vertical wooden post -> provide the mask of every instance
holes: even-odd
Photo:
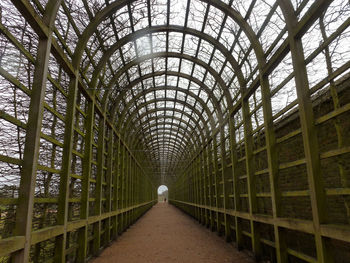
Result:
[[[194,166],[194,162],[192,161],[189,172],[190,174],[190,178],[192,178],[192,185],[191,189],[190,198],[189,202],[194,203],[196,203],[196,178]],[[193,210],[193,214],[196,219],[198,219],[197,214],[197,207],[193,207],[192,205],[191,210]]]
[[[128,196],[129,198],[128,207],[131,207],[132,205],[132,180],[133,164],[133,160],[130,154],[131,153],[127,153],[129,154],[129,169],[128,186]],[[132,220],[131,221],[132,217],[133,210],[130,210],[129,212],[129,216],[128,227],[131,224]]]
[[[93,135],[94,117],[94,104],[92,101],[88,101],[87,118],[85,122],[85,128],[86,132],[85,137],[85,147],[83,163],[83,176],[82,183],[81,202],[80,219],[87,219],[89,215],[89,192],[91,173],[92,148]],[[78,243],[79,247],[78,251],[77,260],[79,262],[84,262],[86,261],[88,245],[88,226],[83,226],[85,227],[80,228],[78,232]]]
[[[216,229],[218,234],[221,235],[222,233],[221,229],[222,229],[221,225],[220,214],[218,211],[220,207],[220,203],[219,201],[221,197],[220,194],[219,189],[220,185],[219,180],[219,175],[221,178],[221,174],[219,173],[218,160],[218,155],[217,146],[218,148],[217,141],[217,137],[216,135],[213,139],[213,141],[211,149],[212,152],[211,157],[213,159],[211,159],[213,166],[214,176],[215,184],[214,182],[215,188],[216,203],[215,201],[216,209]]]
[[[199,192],[198,179],[197,164],[197,160],[196,158],[193,162],[192,170],[194,183],[194,203],[198,205],[199,203]],[[195,209],[195,216],[200,222],[200,210],[199,206],[196,206]]]
[[[122,174],[122,165],[123,161],[122,150],[122,145],[121,140],[119,137],[118,146],[118,160],[117,181],[117,208],[119,211],[122,207],[122,180],[121,182]],[[117,234],[119,235],[122,231],[121,226],[122,228],[122,221],[121,219],[122,217],[120,213],[117,217]]]
[[[215,191],[213,191],[213,178],[212,180],[213,172],[211,168],[210,167],[210,163],[211,159],[210,158],[210,144],[208,144],[205,151],[206,155],[205,158],[207,170],[208,178],[209,195],[210,211],[209,210],[210,216],[210,228],[213,232],[215,229],[215,219],[214,212],[212,209],[214,206],[214,199]]]
[[[51,48],[52,36],[52,28],[56,14],[62,1],[56,1],[50,0],[46,6],[43,21],[48,27],[48,36],[40,36],[35,64],[35,68],[29,108],[27,128],[21,173],[21,177],[19,189],[18,204],[16,211],[16,222],[14,232],[14,236],[25,236],[25,243],[24,247],[12,255],[12,262],[29,262],[29,258],[31,242],[32,219],[33,215],[34,199],[34,191],[36,183],[37,166],[40,146],[40,136],[43,112],[49,61]],[[12,0],[13,4],[17,7],[19,11],[24,10],[32,4],[26,3],[25,7],[23,1],[16,1]]]
[[[214,192],[213,197],[214,195],[215,201],[212,203],[215,204],[216,211],[214,212],[216,221],[216,225],[214,219],[214,228],[218,233],[220,236],[220,228],[221,230],[220,223],[219,213],[218,211],[219,205],[218,180],[217,176],[218,172],[217,161],[216,156],[217,158],[216,147],[216,138],[214,137],[212,142],[209,145],[209,155],[208,153],[209,159],[209,163],[211,164],[212,168],[212,169],[211,173],[213,177],[212,178],[211,183],[214,187]]]
[[[122,209],[126,208],[125,187],[126,169],[126,152],[124,144],[122,147],[122,157],[121,168],[122,166],[121,173],[121,207]],[[121,231],[122,233],[125,229],[125,213],[124,211],[121,215]]]
[[[112,179],[113,173],[113,161],[114,139],[113,132],[110,128],[108,135],[108,139],[107,146],[108,149],[107,154],[107,161],[106,182],[106,186],[107,190],[106,197],[107,207],[106,211],[107,213],[112,211],[112,190],[114,186],[113,185],[113,177]],[[105,227],[106,235],[105,233],[106,241],[106,246],[111,240],[111,227],[112,219],[113,218],[109,217],[106,220],[106,229]]]
[[[289,42],[293,65],[299,110],[306,163],[311,202],[317,255],[317,260],[321,263],[325,262],[329,263],[334,261],[332,254],[326,244],[325,238],[321,236],[320,225],[328,222],[328,215],[326,207],[326,198],[320,164],[318,141],[317,133],[310,94],[309,84],[307,74],[302,42],[301,38],[295,35],[295,30],[298,24],[298,19],[293,11],[293,7],[289,0],[280,0],[280,7],[285,17],[288,31]],[[331,1],[322,1],[327,6]]]
[[[228,188],[227,183],[227,175],[226,177],[227,169],[226,153],[225,144],[225,135],[223,126],[220,130],[221,138],[220,142],[221,152],[221,173],[223,192],[223,207],[225,212],[224,213],[224,227],[225,239],[228,243],[229,242],[231,238],[231,232],[229,216],[226,210],[228,206],[229,198]]]
[[[200,205],[204,205],[204,198],[205,198],[203,182],[204,182],[204,177],[202,171],[201,155],[200,154],[197,158],[197,169],[199,184],[199,203]],[[204,208],[200,208],[200,214],[201,214],[200,218],[200,222],[203,224],[205,224],[205,210]]]
[[[127,162],[126,179],[126,208],[129,208],[130,204],[130,181],[131,163],[131,159],[128,151],[126,149],[127,158]],[[126,229],[129,225],[130,221],[130,211],[126,212]]]
[[[208,189],[207,174],[206,170],[205,161],[205,150],[203,149],[201,154],[200,157],[200,169],[203,182],[203,206],[204,204],[206,208],[207,207],[210,205],[208,201],[208,194],[209,196]],[[209,210],[205,208],[204,211],[204,218],[205,222],[204,222],[207,227],[209,227]]]
[[[133,159],[132,158],[131,174],[130,183],[131,181],[130,194],[131,200],[130,200],[132,208],[134,205],[134,194],[135,178],[135,163]],[[131,212],[131,225],[134,221],[134,215],[135,209],[133,208]]]
[[[67,107],[65,132],[64,139],[63,155],[62,168],[60,176],[59,198],[58,205],[57,225],[63,225],[65,230],[63,234],[56,237],[55,256],[55,262],[65,262],[65,258],[66,240],[67,234],[66,230],[68,218],[69,198],[69,179],[71,172],[72,157],[73,141],[74,133],[76,104],[77,98],[78,80],[77,78],[73,78],[70,84]]]
[[[118,207],[118,163],[119,139],[113,133],[113,159],[112,168],[113,188],[113,195],[110,197],[113,199],[111,205],[111,211],[117,211]],[[117,220],[118,216],[116,215],[114,216],[113,216],[111,220],[112,228],[112,239],[116,239],[118,231],[117,228]]]
[[[104,173],[104,149],[105,143],[104,145],[105,137],[105,120],[102,115],[100,121],[98,125],[98,133],[97,166],[96,189],[94,215],[97,216],[101,215],[102,209],[102,194],[103,190],[102,189]],[[93,228],[94,233],[93,248],[93,254],[98,255],[100,251],[101,243],[101,219],[94,223]]]
[[[280,210],[281,194],[278,187],[278,149],[276,143],[276,139],[274,130],[272,110],[271,102],[270,89],[267,77],[260,74],[260,79],[262,98],[262,103],[264,119],[265,133],[267,154],[268,158],[268,163],[269,177],[271,197],[273,217],[276,219],[280,216]],[[275,245],[277,262],[282,263],[287,262],[287,253],[286,244],[283,235],[282,231],[275,222],[274,225],[274,229]]]
[[[231,117],[229,121],[230,141],[231,154],[232,170],[233,189],[234,203],[234,209],[237,213],[241,210],[240,199],[239,184],[239,180],[238,175],[236,170],[237,166],[237,152],[236,147],[237,149],[235,134],[235,126],[234,119]],[[240,219],[236,214],[235,219],[235,229],[236,243],[239,250],[243,248],[242,239],[242,230],[240,220]]]
[[[249,103],[247,99],[243,99],[242,102],[242,110],[244,126],[245,155],[247,178],[248,195],[249,207],[249,213],[251,217],[257,212],[256,187],[255,186],[255,167],[253,151],[253,141],[252,127],[249,109]],[[261,253],[260,239],[257,227],[255,221],[251,219],[250,222],[251,238],[253,251],[257,259],[259,260]]]

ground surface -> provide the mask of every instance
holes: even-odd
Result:
[[[243,253],[238,251],[230,244],[225,242],[223,238],[201,225],[196,221],[173,206],[168,204],[158,203],[113,243],[101,253],[100,257],[94,259],[90,262],[97,263],[111,262],[126,263],[211,263],[220,262],[250,263],[254,262],[250,257]]]

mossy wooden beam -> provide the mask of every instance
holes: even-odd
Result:
[[[177,200],[171,199],[170,201],[175,204],[180,204],[190,206],[199,206],[208,210],[215,212],[226,213],[232,216],[247,220],[252,220],[260,223],[272,225],[276,224],[279,227],[302,232],[310,234],[316,234],[313,226],[313,221],[309,220],[294,219],[286,218],[273,218],[272,216],[262,215],[254,214],[256,215],[250,215],[250,213],[246,212],[237,211],[232,209],[219,209],[214,206],[210,206],[200,205],[193,203]],[[346,242],[350,242],[350,227],[346,225],[341,225],[325,224],[320,226],[320,234],[325,238],[329,238],[341,240]]]
[[[156,202],[153,196],[149,201],[138,204],[134,206],[129,207],[122,209],[115,210],[108,213],[104,213],[99,216],[91,216],[87,219],[83,219],[70,222],[67,223],[66,229],[61,225],[49,227],[34,231],[31,234],[31,241],[30,245],[34,245],[41,242],[60,236],[67,232],[75,231],[88,226],[102,220],[127,213],[128,211],[137,209],[141,211],[144,211],[152,207]],[[24,244],[25,240],[24,236],[15,236],[10,238],[0,239],[0,257],[8,255],[15,252],[18,252],[24,248]]]
[[[203,150],[202,153],[198,156],[200,156],[200,171],[203,183],[203,203],[201,203],[205,206],[209,206],[210,199],[209,201],[208,175],[206,167],[206,162],[205,153]],[[204,222],[207,227],[209,227],[210,223],[210,211],[204,208],[204,212],[205,222]]]
[[[219,168],[218,157],[219,157],[218,152],[218,147],[217,136],[213,138],[210,157],[211,157],[211,162],[213,166],[213,173],[214,179],[213,183],[215,188],[215,205],[217,208],[221,207],[220,201],[221,197],[220,195],[220,191],[219,191],[222,186],[219,182],[219,178],[221,181],[222,175],[220,171],[219,172]],[[221,214],[220,214],[217,209],[216,216],[216,230],[220,236],[222,233]]]
[[[310,92],[304,55],[302,41],[295,32],[295,31],[298,26],[298,20],[293,11],[292,13],[293,7],[289,1],[283,0],[281,3],[281,9],[286,19],[286,22],[289,34],[289,42],[295,76],[295,80],[300,116],[301,127],[303,139],[307,171],[310,193],[313,221],[315,232],[315,239],[317,255],[317,259],[320,263],[327,262],[333,262],[333,258],[332,254],[327,246],[326,241],[320,234],[320,225],[328,222],[328,214],[326,208],[326,198],[324,188],[322,175],[320,167],[319,148],[317,138],[317,134],[311,100],[310,96]],[[324,7],[321,8],[324,9],[329,5],[331,1],[323,0],[317,3]]]
[[[77,78],[72,78],[70,83],[69,90],[68,100],[67,105],[67,111],[66,115],[67,117],[65,125],[64,142],[63,152],[62,169],[60,175],[59,198],[58,205],[57,220],[57,224],[62,225],[66,228],[68,220],[69,198],[69,186],[71,170],[72,160],[72,154],[74,133],[76,104],[77,98],[78,83]],[[56,237],[55,253],[54,262],[65,262],[65,252],[67,237],[67,232],[64,232],[63,234]]]
[[[272,205],[272,214],[273,218],[278,218],[281,214],[281,192],[278,185],[278,174],[279,170],[278,159],[278,150],[273,119],[270,90],[269,83],[267,76],[260,74],[260,82],[262,98],[262,104],[264,120],[265,132],[265,137],[267,154],[268,160],[268,168],[270,188],[270,194]],[[283,234],[283,230],[278,227],[278,225],[274,224],[274,234],[277,263],[283,263],[287,262],[287,255],[285,238]]]
[[[23,249],[25,245],[25,237],[23,236],[14,236],[12,237],[6,238],[4,239],[0,239],[0,257],[10,255],[10,254]]]
[[[40,138],[42,117],[44,108],[44,101],[48,71],[49,57],[51,49],[52,38],[51,34],[51,30],[55,16],[61,1],[49,1],[47,5],[47,10],[44,16],[44,22],[49,34],[42,36],[39,41],[36,59],[32,90],[30,96],[31,97],[28,118],[28,123],[26,129],[26,144],[24,151],[21,174],[20,186],[18,200],[18,205],[16,211],[16,220],[14,234],[18,236],[24,236],[25,240],[24,248],[11,255],[13,262],[29,262],[32,223],[34,200],[34,193],[36,182],[36,177],[40,144]],[[33,10],[30,5],[25,1],[13,1],[13,3],[29,20],[33,18],[31,15]],[[35,19],[40,19],[36,17]]]
[[[240,196],[239,181],[237,167],[237,148],[235,130],[235,121],[233,117],[231,117],[230,120],[229,124],[230,142],[230,151],[231,155],[230,155],[232,166],[231,164],[232,172],[232,177],[234,205],[234,210],[236,211],[240,211],[241,209],[241,205],[239,200]],[[243,247],[242,240],[242,231],[240,219],[240,218],[236,216],[234,217],[235,223],[235,241],[237,245],[238,249],[240,249]]]
[[[94,213],[95,217],[101,215],[102,209],[102,198],[103,190],[102,188],[104,176],[104,166],[105,158],[104,154],[105,138],[105,121],[104,117],[98,116],[100,122],[94,124],[98,126],[97,159],[97,167],[95,195]],[[100,251],[101,243],[101,221],[99,220],[94,224],[93,229],[94,240],[93,241],[93,254],[98,255]]]
[[[107,158],[106,177],[106,212],[108,212],[112,211],[112,204],[113,200],[112,193],[114,185],[113,176],[113,161],[114,153],[113,155],[114,147],[114,138],[113,134],[111,130],[108,130],[107,137],[104,143],[105,145],[105,149],[107,146],[107,156],[104,158]],[[105,230],[106,231],[105,238],[105,243],[106,245],[110,243],[111,239],[111,227],[113,227],[112,222],[112,218],[108,217],[106,221]]]
[[[89,195],[91,172],[92,148],[93,135],[94,119],[94,103],[88,100],[87,113],[87,117],[85,120],[85,128],[86,132],[84,140],[85,149],[84,153],[84,157],[82,161],[83,169],[82,187],[81,200],[81,204],[80,219],[85,220],[89,217]],[[86,226],[83,227],[78,230],[78,243],[80,248],[77,256],[79,262],[83,262],[86,261],[88,241],[88,230]]]
[[[245,159],[247,179],[248,197],[249,211],[250,215],[257,214],[257,200],[256,196],[255,173],[255,164],[253,150],[253,141],[252,126],[249,109],[249,104],[248,100],[242,100],[242,109],[244,132]],[[250,220],[250,230],[252,247],[255,257],[259,260],[261,256],[261,248],[259,230],[254,220]]]

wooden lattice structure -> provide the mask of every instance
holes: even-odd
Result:
[[[2,0],[0,6],[0,262],[84,262],[96,255],[152,206],[157,201],[157,187],[162,183],[168,185],[170,202],[188,213],[235,244],[238,248],[251,250],[257,260],[276,262],[350,262],[350,2],[341,0],[167,0]]]

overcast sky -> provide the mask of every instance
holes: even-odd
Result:
[[[167,186],[163,185],[160,185],[162,186],[159,186],[158,190],[158,194],[162,194],[163,192],[168,190]]]

